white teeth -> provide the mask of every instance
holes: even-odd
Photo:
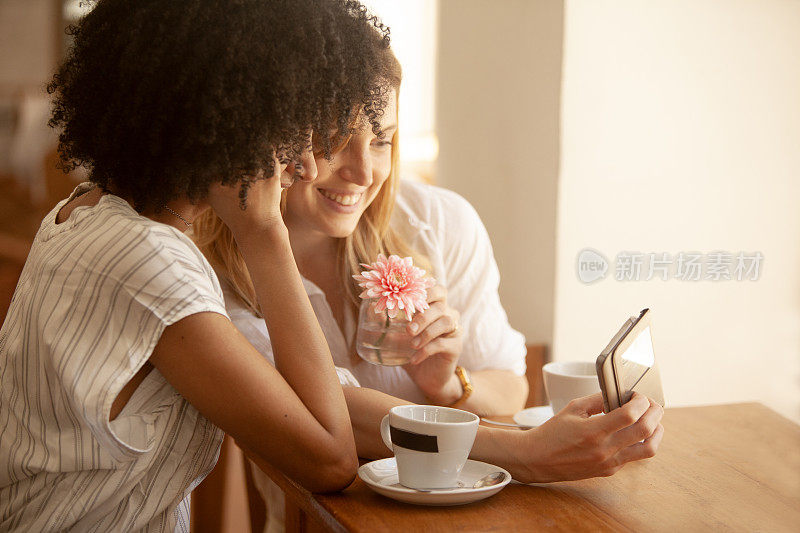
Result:
[[[344,206],[351,206],[355,204],[360,200],[361,194],[344,195],[331,193],[323,189],[319,189],[322,194],[326,197]]]

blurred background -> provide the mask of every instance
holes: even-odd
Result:
[[[627,316],[649,306],[654,312],[653,336],[668,403],[673,406],[756,400],[800,422],[800,210],[800,1],[794,0],[373,0],[366,2],[392,29],[392,44],[405,70],[400,102],[403,168],[408,179],[421,179],[458,191],[476,207],[491,236],[502,277],[501,294],[511,322],[530,342],[545,345],[550,360],[593,360]],[[0,0],[0,315],[4,315],[20,269],[41,217],[83,177],[55,170],[55,134],[46,127],[49,105],[43,88],[68,43],[62,30],[85,11],[78,0]]]

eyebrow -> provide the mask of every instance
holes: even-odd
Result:
[[[396,129],[397,129],[398,125],[396,124],[391,124],[386,127],[381,129],[381,131],[386,132]]]

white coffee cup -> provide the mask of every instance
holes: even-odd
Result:
[[[573,399],[601,392],[594,362],[570,361],[550,362],[543,366],[543,374],[546,393],[554,413],[558,413]]]
[[[395,454],[400,484],[410,488],[426,489],[456,488],[458,478],[471,450],[477,431],[479,417],[472,413],[457,409],[438,406],[422,405],[405,405],[393,407],[381,421],[381,434],[384,442]]]

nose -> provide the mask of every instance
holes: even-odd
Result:
[[[351,141],[346,148],[342,150],[342,153],[336,155],[336,160],[340,163],[338,171],[341,176],[348,181],[364,187],[370,186],[373,180],[372,175],[372,162],[369,151],[369,145],[362,147]]]
[[[317,178],[318,170],[313,152],[309,150],[303,153],[298,162],[294,164],[294,178],[307,182],[312,182]]]

